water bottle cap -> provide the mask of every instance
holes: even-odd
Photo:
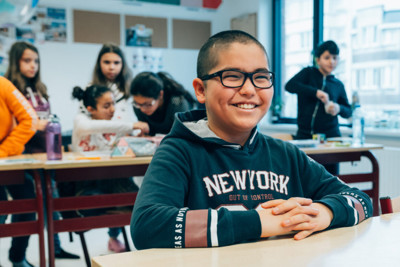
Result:
[[[53,123],[59,123],[60,120],[59,119],[56,114],[50,114],[49,117],[49,121]]]

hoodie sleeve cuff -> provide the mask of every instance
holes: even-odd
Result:
[[[259,239],[261,235],[261,224],[259,216],[257,210],[250,210],[248,211],[236,211],[232,212],[232,216],[234,229],[234,242],[237,243],[242,242],[248,240],[252,240]]]

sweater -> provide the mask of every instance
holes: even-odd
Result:
[[[155,111],[152,115],[149,116],[145,114],[138,108],[134,108],[135,113],[139,121],[145,122],[149,124],[149,135],[153,136],[157,134],[168,134],[173,124],[175,113],[180,112],[187,111],[192,108],[192,105],[186,100],[184,96],[173,96],[169,98],[166,96],[163,106]]]
[[[317,89],[322,89],[329,95],[329,99],[340,106],[340,111],[338,115],[342,116],[344,118],[348,118],[352,115],[351,107],[348,101],[343,83],[337,79],[332,75],[327,75],[325,87],[323,89],[323,75],[316,67],[307,67],[303,69],[287,82],[285,88],[288,92],[297,94],[298,104],[297,110],[298,114],[297,122],[298,126],[298,135],[308,138],[312,138],[312,133],[322,133],[326,134],[326,137],[336,137],[340,136],[339,125],[337,116],[333,116],[325,112],[324,105],[316,96]],[[311,129],[313,113],[317,104],[318,104],[318,109],[315,118],[313,130]]]
[[[72,147],[73,151],[77,151],[81,152],[86,151],[110,151],[119,138],[125,135],[132,133],[133,123],[131,122],[126,122],[118,120],[94,120],[89,116],[80,112],[74,119],[74,125],[72,137]]]
[[[132,238],[137,249],[156,248],[174,248],[223,246],[246,241],[259,239],[261,234],[261,222],[257,211],[262,203],[275,199],[288,199],[295,196],[309,198],[316,202],[322,203],[332,210],[333,216],[330,228],[354,225],[373,215],[370,197],[360,190],[350,187],[326,171],[323,166],[311,159],[294,145],[262,134],[255,128],[244,146],[227,142],[219,138],[207,127],[206,110],[194,110],[186,113],[178,113],[171,131],[162,141],[149,166],[135,202],[131,223]]]
[[[24,150],[24,146],[35,133],[38,120],[35,111],[25,98],[13,84],[4,77],[0,77],[0,120],[1,124],[0,131],[0,157],[4,157],[21,154]]]

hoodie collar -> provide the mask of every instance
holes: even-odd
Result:
[[[243,147],[240,144],[230,143],[224,140],[219,137],[210,129],[208,125],[208,121],[205,110],[197,110],[193,111],[187,112],[181,114],[177,116],[178,119],[182,124],[185,127],[191,132],[198,137],[204,140],[216,142],[223,146],[228,147],[239,150],[243,148],[247,146],[252,146],[255,140],[257,133],[257,126],[253,129],[249,138],[246,143]]]

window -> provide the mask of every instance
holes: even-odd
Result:
[[[297,116],[297,96],[287,93],[284,88],[287,81],[303,68],[313,64],[312,53],[313,48],[322,40],[334,40],[340,47],[340,61],[334,75],[344,83],[349,101],[351,101],[353,94],[358,93],[362,107],[366,112],[366,125],[377,127],[388,127],[392,125],[400,129],[400,124],[387,123],[387,118],[400,118],[400,0],[351,0],[275,0],[275,5],[279,7],[281,16],[277,15],[275,30],[275,37],[281,41],[274,46],[280,45],[279,49],[275,49],[275,58],[281,62],[275,65],[275,71],[281,73],[277,77],[275,89],[275,96],[273,110],[274,118],[278,122],[290,118],[294,120]],[[314,32],[314,27],[322,27],[322,31],[317,33]],[[347,120],[341,119],[340,122],[347,124]]]
[[[284,86],[288,80],[305,66],[312,65],[312,58],[311,54],[313,42],[313,0],[283,0],[282,3],[283,25],[282,25],[280,42],[282,46],[281,67],[280,71],[281,75],[281,79],[279,83],[276,87],[281,89],[281,94],[275,103],[279,112],[281,117],[297,118],[297,96],[284,91]]]
[[[399,79],[394,73],[400,73],[400,39],[398,33],[400,29],[400,3],[396,0],[382,0],[376,1],[354,0],[350,1],[342,0],[324,0],[324,40],[332,39],[336,41],[340,47],[341,65],[343,72],[336,74],[345,85],[349,100],[353,93],[357,92],[362,106],[366,113],[367,125],[374,126],[382,125],[389,115],[396,114],[400,117],[400,95],[399,90],[400,86]],[[342,8],[335,10],[327,7],[338,4]],[[340,20],[329,20],[330,16],[341,16]]]

